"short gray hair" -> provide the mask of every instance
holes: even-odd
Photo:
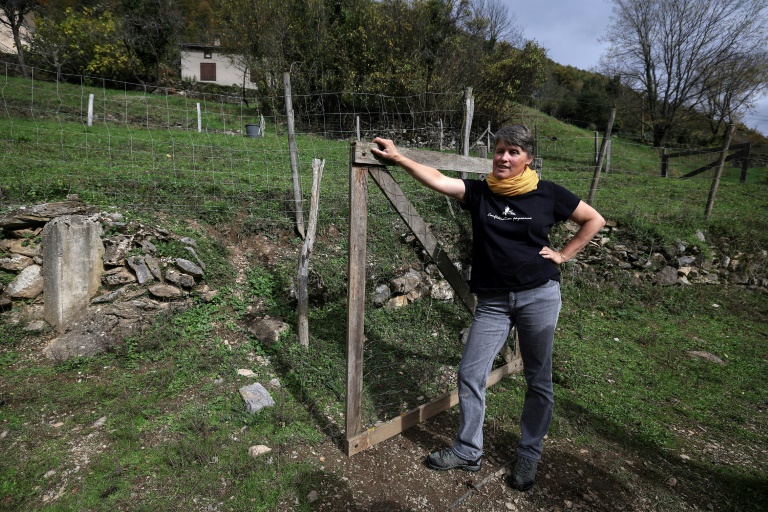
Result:
[[[525,151],[529,157],[534,157],[535,140],[533,135],[529,129],[523,125],[511,125],[500,128],[496,133],[493,140],[494,149],[500,141],[509,146],[513,145],[519,147]]]

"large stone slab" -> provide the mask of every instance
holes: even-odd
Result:
[[[275,401],[261,383],[255,383],[248,386],[241,387],[239,391],[246,404],[247,412],[254,413],[265,407],[270,407],[275,405]]]
[[[42,269],[39,265],[31,265],[20,272],[14,280],[10,282],[4,292],[8,297],[15,298],[19,298],[32,299],[38,296],[44,289],[44,281]]]
[[[96,207],[89,206],[78,200],[70,200],[62,202],[38,204],[30,207],[25,207],[10,213],[0,219],[0,228],[7,230],[14,230],[42,224],[48,222],[57,217],[68,215],[89,215],[98,211]]]
[[[101,225],[81,215],[68,215],[55,218],[46,224],[43,230],[43,241],[45,320],[60,332],[87,307],[91,299],[98,292],[103,271],[102,258],[104,250],[101,240]]]

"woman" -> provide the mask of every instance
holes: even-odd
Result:
[[[427,465],[436,470],[460,469],[477,472],[481,467],[486,382],[496,356],[506,342],[510,329],[516,325],[527,387],[521,418],[521,436],[517,451],[517,459],[509,480],[511,486],[520,490],[530,489],[534,483],[537,465],[541,458],[544,438],[550,425],[554,400],[551,365],[554,334],[561,305],[558,265],[563,263],[580,251],[605,224],[603,217],[593,208],[564,188],[551,182],[541,180],[529,166],[533,159],[534,138],[526,126],[516,125],[501,128],[495,136],[492,171],[485,180],[450,178],[436,169],[417,163],[400,154],[392,141],[380,138],[373,139],[380,148],[371,150],[380,158],[401,167],[419,182],[436,191],[456,199],[471,213],[473,238],[470,289],[477,297],[476,311],[459,367],[458,382],[460,425],[452,447],[432,453],[427,458]],[[567,219],[576,222],[581,227],[560,251],[549,248],[549,233],[554,223]]]

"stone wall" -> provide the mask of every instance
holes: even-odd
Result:
[[[127,335],[147,324],[146,318],[195,296],[210,301],[215,294],[204,282],[206,265],[197,254],[195,240],[178,236],[164,229],[145,226],[137,222],[126,223],[120,213],[99,211],[86,205],[74,196],[63,202],[43,204],[17,210],[0,219],[0,269],[17,275],[7,286],[0,285],[0,308],[6,311],[4,320],[25,322],[28,330],[43,331],[53,326],[58,332],[45,351],[49,357],[62,358],[95,354],[103,351]],[[157,250],[156,242],[177,240],[183,254],[161,256]]]
[[[26,329],[41,331],[54,326],[59,334],[46,349],[46,354],[55,359],[99,353],[147,324],[147,318],[175,305],[182,305],[192,296],[210,301],[216,293],[205,284],[205,264],[197,254],[195,240],[182,237],[161,228],[125,221],[121,213],[100,211],[73,197],[64,202],[42,204],[20,209],[0,219],[0,268],[16,277],[5,286],[0,283],[0,305],[4,321],[26,322]],[[701,233],[696,234],[710,257],[697,245],[679,241],[666,247],[654,248],[625,242],[621,227],[609,220],[601,233],[575,258],[566,264],[564,273],[587,272],[598,280],[611,280],[622,274],[637,281],[665,286],[680,286],[724,284],[742,286],[764,292],[768,291],[767,253],[747,255],[718,248]],[[453,291],[431,262],[425,260],[421,266],[374,288],[373,303],[378,306],[393,308],[427,297],[437,300],[453,300]],[[182,254],[160,255],[155,244],[175,240]],[[413,236],[403,236],[402,244],[418,245]],[[569,222],[564,228],[572,233],[579,227]],[[468,279],[472,268],[461,271]]]

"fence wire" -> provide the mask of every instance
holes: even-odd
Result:
[[[0,123],[0,207],[59,200],[74,192],[86,201],[129,208],[180,213],[195,211],[215,221],[245,210],[250,221],[262,226],[293,224],[296,205],[293,195],[286,101],[281,91],[246,98],[233,94],[144,86],[78,77],[60,77],[59,82],[38,77],[20,78],[8,63],[0,80],[2,119]],[[383,135],[405,146],[458,152],[463,115],[463,92],[397,97],[351,92],[293,94],[298,168],[302,193],[301,209],[307,209],[313,158],[326,160],[321,196],[320,231],[331,224],[344,231],[348,224],[349,144],[359,136],[364,142]],[[413,293],[410,308],[371,307],[367,313],[365,360],[366,428],[430,400],[454,386],[461,344],[460,335],[471,317],[459,301],[440,301],[421,288]],[[682,181],[679,177],[717,158],[717,152],[674,159],[667,177],[660,177],[660,151],[615,138],[598,184],[594,205],[607,216],[640,215],[649,208],[665,213],[656,217],[673,224],[692,212],[703,214],[714,170]],[[378,287],[415,270],[437,283],[440,274],[422,253],[388,201],[371,183],[369,195],[369,248],[371,264],[367,272],[367,293],[372,297]],[[558,182],[585,199],[594,183],[597,140],[586,131],[557,126],[551,117],[521,109],[519,120],[536,132],[536,157],[541,159],[543,177]],[[393,175],[455,263],[468,266],[468,220],[456,203],[421,187],[401,171],[392,168]],[[728,165],[723,174],[724,186],[744,190],[744,201],[760,193],[748,185],[766,181],[765,168],[750,169],[746,185],[739,182],[740,166]],[[488,139],[487,126],[472,126],[472,155],[479,155]],[[727,205],[715,207],[715,215],[734,216]],[[764,218],[768,207],[763,199],[753,213]],[[259,126],[258,136],[247,136],[247,125]],[[636,204],[623,198],[633,196],[644,199]],[[338,392],[341,383],[329,383]]]

